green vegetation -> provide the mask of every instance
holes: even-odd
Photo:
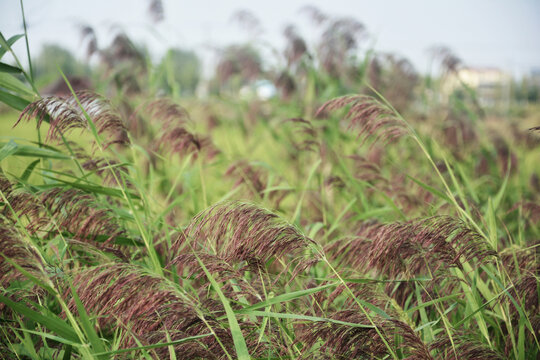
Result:
[[[357,20],[324,17],[313,8],[308,10],[324,29],[320,42],[312,49],[291,26],[286,31],[288,46],[276,68],[268,69],[253,44],[225,48],[206,98],[192,95],[199,81],[199,62],[192,53],[173,49],[156,65],[122,33],[110,47],[92,52],[101,58],[99,66],[89,67],[96,91],[75,91],[62,72],[70,91],[61,97],[41,97],[34,76],[58,71],[37,61],[32,71],[21,64],[10,46],[25,36],[0,37],[0,194],[0,354],[7,359],[195,359],[347,359],[536,359],[540,353],[538,240],[540,236],[540,167],[538,104],[511,104],[510,115],[480,107],[474,90],[465,86],[446,98],[440,90],[445,75],[421,77],[404,58],[370,50],[358,55],[364,28]],[[242,95],[242,88],[262,79],[275,83],[278,95],[265,99]],[[441,62],[447,73],[455,72],[458,60],[445,53]],[[13,66],[5,63],[8,53],[14,60]],[[63,72],[64,60],[54,60]]]
[[[44,46],[39,56],[36,60],[34,66],[34,74],[37,84],[47,84],[57,79],[58,68],[62,69],[65,73],[72,75],[81,76],[89,74],[86,66],[77,61],[73,55],[67,50],[57,45],[50,44]]]

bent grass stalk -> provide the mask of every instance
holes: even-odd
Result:
[[[86,345],[86,337],[79,325],[79,323],[69,309],[60,293],[57,291],[55,286],[50,279],[46,277],[47,284],[43,284],[41,281],[34,278],[29,274],[25,275],[36,284],[51,293],[59,303],[61,307],[78,337],[82,346],[77,347],[85,359],[93,359],[94,357],[90,349]],[[8,207],[19,224],[21,221],[18,215],[11,206],[8,200],[2,191],[0,193],[3,201]],[[24,226],[21,226],[26,235],[25,239],[31,242],[32,238]],[[37,252],[41,258],[42,263],[46,263],[42,256],[40,251]],[[26,273],[23,269],[19,267],[19,271]],[[63,241],[67,241],[62,237]],[[35,248],[35,244],[31,243]],[[56,224],[53,219],[53,223]]]
[[[163,277],[163,271],[156,251],[142,222],[134,205],[131,197],[126,190],[126,184],[124,178],[121,182],[115,171],[113,171],[110,163],[107,157],[105,157],[108,165],[111,170],[112,175],[118,184],[122,184],[120,190],[124,198],[128,204],[134,218],[139,231],[142,237],[152,262],[154,271],[159,275]],[[88,114],[82,105],[77,95],[73,89],[67,78],[60,68],[58,69],[64,80],[68,86],[74,98],[79,106],[85,117],[100,151],[102,153],[104,153],[104,149],[102,144],[102,140],[92,119]],[[145,198],[144,192],[139,192],[143,199]]]

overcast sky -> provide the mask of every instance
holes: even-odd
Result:
[[[164,0],[165,20],[156,26],[148,15],[149,0],[24,0],[31,50],[35,57],[44,43],[59,43],[82,57],[84,52],[77,28],[77,24],[88,24],[97,29],[100,46],[108,45],[115,28],[121,28],[137,42],[144,42],[157,58],[167,48],[173,46],[196,50],[208,61],[210,55],[209,46],[219,46],[251,40],[249,33],[230,18],[239,9],[249,10],[260,19],[264,32],[259,38],[281,50],[284,44],[283,29],[287,24],[294,23],[305,38],[315,40],[317,31],[306,15],[298,11],[305,5],[313,5],[329,15],[353,17],[364,23],[376,50],[395,52],[409,58],[420,73],[428,70],[429,58],[427,50],[431,45],[448,45],[467,65],[502,68],[516,74],[528,73],[532,68],[540,69],[540,0],[356,0],[352,1],[338,0],[261,0],[200,0],[196,1]],[[22,21],[19,0],[0,0],[0,31],[7,37],[22,32]],[[18,46],[19,53],[25,52],[22,40]]]

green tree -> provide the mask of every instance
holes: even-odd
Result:
[[[200,60],[196,54],[192,51],[183,50],[176,48],[169,49],[163,58],[160,65],[163,75],[163,87],[166,92],[172,94],[193,94],[195,91],[200,79],[201,65]]]
[[[56,44],[45,44],[42,49],[41,52],[34,63],[34,74],[38,83],[48,83],[56,79],[60,76],[58,70],[59,67],[66,75],[83,75],[87,74],[86,66],[78,61],[70,51]]]

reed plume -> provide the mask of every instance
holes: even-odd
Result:
[[[364,138],[364,142],[369,137],[376,135],[374,142],[380,140],[386,143],[394,141],[408,133],[407,127],[402,120],[398,118],[392,110],[375,99],[371,97],[362,95],[349,95],[336,98],[325,103],[318,109],[315,116],[319,117],[324,114],[343,108],[349,105],[351,105],[344,118],[348,123],[348,128],[355,128],[358,132],[358,136]]]
[[[354,76],[350,71],[355,66],[351,64],[350,59],[353,51],[357,49],[362,38],[365,33],[365,26],[356,19],[348,17],[331,19],[323,32],[317,48],[317,54],[322,67],[327,73],[336,78],[348,74]]]
[[[97,318],[97,324],[103,333],[111,331],[118,327],[122,328],[125,332],[120,344],[121,348],[136,347],[138,342],[147,345],[182,339],[186,337],[210,333],[208,326],[212,327],[215,335],[227,349],[231,351],[232,339],[227,331],[223,330],[211,315],[203,315],[194,303],[171,284],[160,278],[147,273],[139,266],[124,264],[104,264],[77,272],[74,276],[73,286],[86,310]],[[224,356],[223,350],[213,335],[195,341],[173,346],[176,356],[181,359],[202,358],[216,359]],[[168,357],[169,351],[166,346],[152,350],[153,355],[159,358]],[[64,297],[71,299],[68,304],[71,311],[76,312],[76,305],[70,294],[70,290],[66,290]]]
[[[15,223],[18,217],[26,219],[27,228],[33,235],[47,237],[51,234],[64,233],[69,236],[82,241],[94,241],[98,239],[106,245],[124,233],[124,229],[119,225],[115,216],[111,210],[100,205],[93,196],[78,189],[56,187],[34,194],[24,190],[10,188],[2,191],[5,195],[14,213],[7,209],[3,209],[4,216]]]
[[[233,299],[239,302],[247,299],[251,303],[255,303],[262,300],[263,288],[270,288],[270,284],[266,282],[262,284],[260,275],[263,275],[263,279],[267,278],[266,270],[259,264],[243,264],[239,266],[235,266],[227,262],[219,256],[202,252],[196,253],[186,253],[178,255],[169,263],[168,267],[173,266],[176,268],[176,273],[186,280],[181,280],[181,283],[188,279],[194,281],[199,291],[199,296],[203,298],[209,295],[209,291],[210,283],[207,278],[206,274],[201,267],[201,261],[206,268],[218,282],[222,283],[221,289],[228,298]],[[250,279],[246,277],[248,271],[255,275]]]
[[[19,301],[24,297],[30,297],[34,298],[39,292],[36,286],[31,286],[29,290],[21,286],[9,287],[15,282],[27,280],[27,276],[21,272],[18,268],[19,267],[33,276],[39,279],[44,277],[46,273],[44,266],[37,250],[23,239],[15,228],[3,219],[0,219],[0,287],[1,293]],[[0,313],[4,310],[5,304],[0,302]]]
[[[137,110],[148,116],[151,123],[157,123],[164,127],[170,127],[188,123],[191,121],[188,112],[181,106],[170,99],[166,98],[160,98],[143,105]]]
[[[154,23],[158,23],[164,20],[165,16],[165,13],[163,4],[162,0],[150,0],[150,4],[148,8],[148,12],[150,15]]]
[[[430,350],[434,350],[437,354],[435,358],[437,360],[487,360],[501,360],[505,358],[500,354],[483,344],[471,339],[463,334],[453,334],[452,339],[446,334],[441,336],[440,336],[430,344]]]
[[[451,49],[445,46],[433,46],[430,51],[434,59],[439,61],[445,73],[455,73],[462,64],[462,60],[456,55],[454,53]]]
[[[430,354],[429,346],[425,343],[409,323],[404,322],[401,317],[402,313],[394,308],[393,300],[381,291],[377,283],[351,283],[341,284],[328,294],[324,292],[317,293],[313,297],[313,304],[307,307],[318,316],[324,316],[336,320],[363,325],[365,327],[356,327],[351,324],[319,323],[302,325],[298,327],[299,341],[306,341],[308,348],[318,343],[322,343],[321,349],[317,349],[317,353],[325,354],[330,358],[340,358],[349,357],[362,359],[389,355],[389,347],[393,351],[399,350],[405,359],[428,360],[433,360]],[[368,318],[366,314],[360,310],[356,299],[364,303],[369,303],[371,308],[379,308],[382,312],[376,314],[372,311]],[[381,339],[382,334],[386,343]]]
[[[363,325],[366,327],[357,327],[327,323],[315,323],[305,327],[298,335],[299,340],[309,349],[320,343],[320,348],[314,351],[335,358],[359,358],[380,357],[386,355],[386,348],[380,337],[375,329],[371,327],[368,318],[356,309],[335,311],[328,317],[334,320]],[[311,355],[306,352],[307,358]]]
[[[220,56],[216,69],[216,75],[220,86],[224,86],[234,77],[238,77],[244,83],[248,82],[257,78],[262,72],[262,61],[257,51],[249,45],[231,45],[220,51],[219,58]]]
[[[120,186],[132,187],[132,184],[125,178],[124,174],[128,174],[128,167],[124,164],[118,162],[118,161],[101,157],[95,157],[93,158],[89,158],[81,164],[84,169],[92,172],[102,178],[105,184]]]
[[[150,141],[150,148],[152,152],[162,153],[166,151],[184,156],[191,153],[195,155],[204,150],[208,158],[212,158],[219,152],[209,137],[196,134],[190,131],[188,127],[191,122],[188,112],[181,106],[167,98],[162,98],[143,105],[130,116],[130,123],[136,123],[135,118],[140,114],[149,118],[150,122],[158,124],[159,128],[157,133]]]
[[[314,242],[300,233],[297,229],[269,211],[252,204],[237,202],[224,202],[213,206],[196,216],[186,229],[186,236],[197,244],[210,246],[227,261],[246,261],[257,260],[264,263],[272,257],[282,257],[286,254],[293,254]]]
[[[321,11],[320,9],[313,5],[306,5],[301,8],[300,11],[301,12],[305,13],[315,25],[321,25],[324,23],[329,20],[329,19],[328,15]]]
[[[284,124],[291,124],[291,133],[288,137],[293,147],[296,152],[307,151],[311,151],[315,152],[320,151],[321,145],[318,134],[318,132],[313,123],[305,119],[301,118],[290,118],[283,121]],[[297,156],[297,154],[292,154],[290,155]]]
[[[449,275],[448,269],[454,267],[462,269],[463,262],[485,262],[496,255],[481,235],[470,228],[460,220],[450,217],[441,216],[431,218],[387,224],[368,223],[360,228],[355,238],[345,238],[327,246],[326,250],[330,256],[338,265],[347,267],[363,274],[372,273],[393,280],[410,279],[421,276],[431,277],[431,281],[424,286],[424,297],[437,296],[441,288],[437,285],[441,281],[445,281],[444,291],[450,292],[459,285],[460,280]],[[415,289],[414,284],[405,282],[398,284],[388,284],[386,288],[387,293],[396,299],[399,304],[404,304],[407,298]]]
[[[351,259],[356,266],[363,266],[380,271],[391,278],[401,275],[411,274],[419,274],[429,269],[433,274],[443,267],[455,267],[462,268],[462,262],[469,262],[475,259],[480,262],[485,261],[496,254],[487,243],[483,237],[460,220],[449,216],[439,216],[430,218],[392,224],[368,226],[359,232],[358,236],[369,242],[369,248],[367,256],[356,260]]]
[[[275,86],[279,89],[281,96],[282,100],[286,101],[292,98],[297,89],[296,81],[293,76],[286,71],[281,71],[275,78],[274,82]]]
[[[231,17],[231,21],[238,23],[244,30],[250,33],[254,37],[262,33],[263,29],[260,21],[254,13],[250,11],[245,9],[241,9],[234,12]]]
[[[263,199],[267,195],[269,199],[273,201],[273,205],[275,208],[279,208],[281,202],[290,191],[284,190],[275,190],[267,191],[268,185],[267,179],[269,178],[268,170],[261,166],[255,165],[244,160],[235,161],[226,171],[224,175],[235,179],[234,188],[244,185],[256,198]],[[278,178],[278,179],[273,180],[278,183],[283,179]]]
[[[536,241],[531,244],[530,248],[523,249],[514,247],[510,247],[499,252],[500,261],[503,265],[510,276],[515,278],[521,275],[532,274],[536,271],[538,271],[539,255],[536,249],[540,244],[540,241]]]
[[[299,338],[308,349],[317,346],[316,353],[332,358],[346,358],[359,359],[378,358],[389,356],[389,347],[394,350],[399,348],[408,359],[425,360],[433,360],[427,347],[411,327],[402,321],[391,319],[386,320],[376,316],[368,317],[357,309],[347,309],[337,311],[329,315],[330,319],[341,321],[348,323],[363,325],[363,328],[350,325],[320,322],[304,326],[299,334]],[[307,351],[305,358],[311,358],[312,354]],[[381,335],[385,338],[387,344],[382,340]],[[375,330],[376,325],[379,331]]]
[[[307,45],[305,41],[298,33],[296,28],[292,25],[288,25],[284,30],[284,34],[287,40],[287,44],[284,55],[287,61],[289,67],[299,62],[300,59],[308,52]]]
[[[402,112],[410,106],[414,99],[414,91],[416,86],[419,82],[419,76],[411,62],[405,58],[391,53],[378,53],[372,59],[367,69],[367,76],[370,86],[385,97],[399,112]],[[368,90],[368,94],[373,93]]]
[[[91,127],[86,117],[86,114],[95,126],[98,134],[104,137],[105,141],[103,145],[105,149],[113,144],[125,145],[129,143],[126,127],[123,121],[105,98],[97,94],[86,91],[77,94],[68,98],[51,97],[38,100],[30,104],[24,109],[15,125],[16,127],[22,120],[28,121],[32,118],[37,118],[37,127],[40,128],[44,121],[48,121],[50,126],[47,135],[47,140],[51,141],[61,141],[64,135],[77,128],[86,130],[90,130]]]
[[[88,194],[76,189],[53,188],[41,194],[40,199],[44,207],[46,208],[49,215],[60,229],[64,229],[75,236],[75,238],[83,240],[95,240],[98,235],[105,236],[105,244],[111,241],[116,237],[124,233],[124,231],[118,224],[111,210],[100,206],[92,195]]]
[[[87,59],[90,59],[94,54],[99,52],[99,50],[96,33],[93,27],[87,24],[80,24],[79,28],[81,40],[82,42],[86,41],[87,45],[86,46],[86,53]]]
[[[538,203],[530,201],[519,201],[512,206],[508,212],[509,213],[518,209],[520,209],[524,217],[529,221],[532,226],[536,226],[540,221],[540,206]]]

